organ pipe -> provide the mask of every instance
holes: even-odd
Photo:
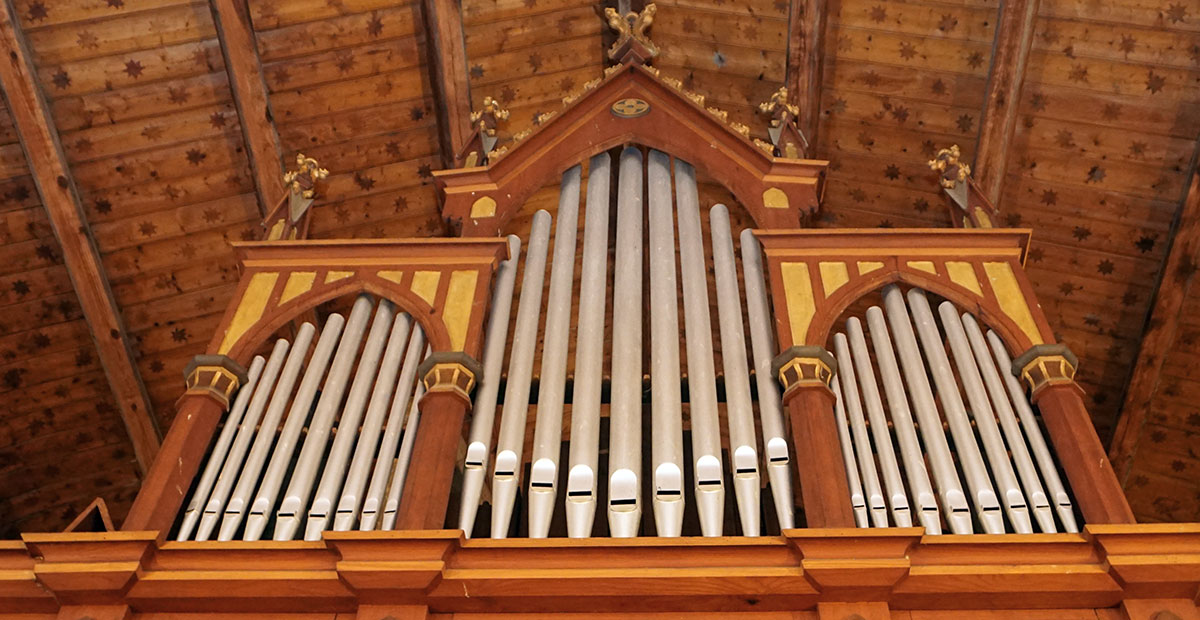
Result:
[[[409,407],[408,417],[403,432],[403,440],[395,462],[395,466],[384,507],[381,530],[393,530],[398,517],[398,510],[406,480],[407,474],[415,444],[420,417],[419,403],[425,392],[424,382],[418,380]],[[425,358],[430,354],[426,348]]]
[[[839,377],[835,375],[832,381],[831,387],[835,395],[835,413],[841,450],[845,469],[852,507],[857,527],[864,528],[869,527],[867,507],[863,492],[862,484],[851,438],[844,402],[843,392]]]
[[[849,421],[850,432],[865,493],[871,523],[876,527],[888,527],[887,509],[880,484],[875,462],[863,415],[856,374],[845,335],[839,333],[834,336],[835,355],[838,363],[838,373],[842,388],[843,405]]]

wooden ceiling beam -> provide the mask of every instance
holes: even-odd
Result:
[[[995,41],[991,70],[985,97],[984,109],[980,125],[980,134],[972,176],[986,198],[994,205],[998,205],[1010,150],[1010,145],[1016,124],[1021,90],[1032,43],[1038,0],[1006,0],[1002,5]]]
[[[423,0],[422,5],[428,57],[436,99],[441,105],[437,106],[439,141],[443,164],[448,169],[456,166],[455,158],[465,145],[471,130],[470,116],[472,103],[470,97],[466,55],[460,3],[452,0]]]
[[[1190,186],[1179,210],[1166,261],[1160,275],[1149,320],[1143,334],[1136,363],[1132,372],[1110,450],[1110,461],[1122,484],[1128,476],[1139,438],[1157,388],[1169,348],[1175,340],[1184,302],[1200,268],[1200,158],[1200,145],[1196,154],[1193,158]]]
[[[98,357],[116,399],[142,473],[147,471],[159,448],[160,434],[148,395],[136,367],[125,327],[101,262],[100,255],[89,227],[52,118],[36,77],[36,71],[12,4],[6,1],[0,11],[0,52],[7,61],[0,63],[0,80],[36,187],[62,251],[63,259],[97,349]]]
[[[245,142],[253,175],[261,212],[264,216],[280,201],[284,194],[283,175],[283,152],[268,100],[267,90],[246,0],[211,0],[210,4]]]
[[[789,31],[785,85],[788,89],[789,99],[799,107],[800,111],[796,123],[809,145],[805,156],[812,157],[816,145],[820,114],[820,105],[822,85],[823,53],[828,7],[828,0],[791,0],[789,12]]]

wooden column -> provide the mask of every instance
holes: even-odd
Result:
[[[457,465],[458,447],[463,440],[465,417],[471,406],[470,394],[481,371],[480,365],[464,353],[434,353],[422,365],[420,371],[426,391],[418,405],[421,415],[403,493],[399,507],[396,526],[397,530],[442,529],[445,522],[454,472]]]
[[[1072,493],[1085,521],[1089,523],[1135,523],[1134,517],[1097,435],[1082,397],[1084,392],[1073,379],[1078,362],[1074,355],[1063,345],[1037,345],[1014,360],[1014,370],[1031,390],[1033,402],[1037,405],[1061,466],[1069,481]]]
[[[789,34],[785,83],[790,99],[801,109],[796,124],[810,145],[805,156],[812,157],[816,144],[816,138],[820,116],[820,102],[822,85],[823,49],[827,17],[827,0],[791,0],[789,15]]]
[[[211,0],[211,8],[226,67],[232,93],[239,116],[242,131],[254,177],[261,214],[265,215],[284,195],[282,158],[283,152],[270,108],[260,60],[246,0]]]
[[[35,67],[10,2],[5,2],[0,14],[0,52],[9,61],[0,63],[0,80],[36,187],[62,251],[64,262],[96,346],[99,360],[118,404],[140,468],[144,472],[148,470],[159,448],[160,434],[146,390],[137,371],[126,330],[81,205],[50,111],[37,82]]]
[[[123,531],[157,530],[160,540],[168,534],[208,450],[211,439],[222,417],[228,409],[232,395],[246,379],[245,371],[228,357],[211,355],[197,355],[184,371],[188,388],[177,404],[178,411],[158,457],[143,482],[140,490],[122,526]]]
[[[994,205],[998,205],[1006,170],[1010,144],[1016,123],[1021,88],[1031,47],[1038,4],[1038,0],[1005,0],[1001,4],[990,77],[985,97],[985,106],[980,125],[980,136],[975,160],[974,177],[984,196]]]
[[[470,116],[471,110],[465,43],[462,30],[461,4],[453,0],[423,0],[422,5],[425,25],[427,50],[435,94],[440,104],[437,108],[439,135],[443,164],[446,168],[455,168],[455,158],[464,147],[471,128]]]
[[[784,389],[783,400],[789,414],[793,447],[807,528],[855,527],[845,467],[842,459],[834,409],[836,398],[830,386],[837,363],[827,351],[815,346],[796,346],[787,350],[776,359],[774,366]]]

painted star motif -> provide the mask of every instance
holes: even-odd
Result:
[[[1120,117],[1121,105],[1114,103],[1107,103],[1103,108],[1101,114],[1104,120],[1116,120]]]
[[[28,18],[31,21],[40,21],[45,19],[48,15],[48,11],[46,5],[39,0],[34,1],[36,2],[31,3],[29,7]]]
[[[215,112],[210,115],[210,124],[213,128],[218,129],[223,128],[227,125],[227,120],[223,113],[219,112]]]
[[[562,16],[556,23],[556,27],[559,34],[566,35],[570,34],[573,21],[567,16]]]
[[[1108,259],[1104,259],[1099,262],[1097,266],[1097,271],[1101,274],[1108,275],[1112,274],[1115,268],[1114,263]]]
[[[1040,199],[1043,204],[1048,205],[1055,205],[1057,202],[1057,193],[1052,190],[1044,190]]]
[[[1135,50],[1137,44],[1136,39],[1132,36],[1122,34],[1120,43],[1118,45],[1119,49],[1127,55]]]
[[[97,199],[94,203],[94,207],[97,213],[104,215],[105,214],[109,214],[112,210],[112,206],[111,202],[105,199]]]
[[[895,180],[899,179],[900,175],[900,170],[898,166],[891,164],[886,167],[884,174],[886,178],[891,180]]]
[[[899,48],[899,54],[902,59],[906,60],[910,60],[916,56],[917,52],[914,46],[908,42],[901,42]]]
[[[410,119],[414,121],[418,121],[424,118],[425,112],[423,108],[419,106],[414,106],[410,111]]]
[[[176,342],[185,342],[189,340],[190,335],[185,328],[176,328],[172,330],[171,335],[172,340]]]
[[[158,140],[163,134],[163,129],[160,127],[151,125],[145,127],[141,133],[142,136],[149,140]]]
[[[1056,135],[1055,140],[1058,146],[1065,148],[1072,148],[1076,146],[1073,140],[1073,135],[1071,131],[1067,130],[1059,130]]]
[[[1179,23],[1187,20],[1187,6],[1183,3],[1173,3],[1168,8],[1165,14],[1167,18],[1173,23]]]
[[[1157,94],[1162,90],[1166,83],[1166,77],[1154,73],[1153,69],[1150,69],[1146,81],[1146,90],[1150,91],[1153,94]]]
[[[60,69],[52,76],[52,82],[56,88],[61,90],[67,88],[71,83],[71,79],[66,71]]]
[[[527,64],[532,68],[534,72],[539,72],[543,64],[543,60],[540,54],[535,52],[530,54],[527,60]]]
[[[1133,141],[1129,146],[1129,153],[1131,157],[1136,157],[1138,158],[1143,157],[1148,147],[1147,142],[1137,141]]]
[[[187,102],[190,96],[185,87],[181,86],[179,87],[168,87],[168,101],[177,104],[182,104]]]
[[[968,132],[972,129],[974,120],[972,116],[968,114],[963,114],[957,119],[956,124],[961,131]]]
[[[371,190],[377,182],[372,178],[358,173],[354,174],[354,181],[362,190],[367,191]]]
[[[943,95],[947,93],[947,89],[946,85],[943,80],[939,78],[931,85],[931,93],[938,95]]]
[[[84,30],[79,33],[77,37],[77,45],[82,48],[87,49],[94,49],[98,48],[98,37],[90,31]]]
[[[138,229],[141,234],[146,237],[149,237],[153,235],[157,232],[157,227],[153,222],[149,221],[144,221],[139,224]]]
[[[194,148],[187,151],[186,156],[187,161],[192,165],[197,166],[207,158],[207,154],[197,149]]]
[[[141,62],[130,58],[125,64],[124,72],[131,77],[136,79],[140,77],[144,70],[144,68]]]
[[[347,73],[355,66],[355,60],[353,54],[348,51],[339,51],[335,57],[335,65],[338,69],[340,73]]]
[[[1088,183],[1099,183],[1103,181],[1106,175],[1105,169],[1097,165],[1088,170],[1086,181]]]
[[[85,154],[91,152],[93,148],[93,143],[85,137],[81,137],[74,142],[74,149],[80,153]]]
[[[371,19],[367,25],[367,31],[370,36],[375,37],[380,36],[383,30],[383,23],[380,17],[374,12]]]
[[[477,79],[484,77],[484,68],[480,65],[477,64],[472,66],[469,70],[470,77]]]
[[[869,9],[869,16],[871,20],[877,23],[881,23],[887,19],[887,10],[881,5],[877,5]]]
[[[1085,65],[1079,64],[1075,64],[1072,68],[1068,75],[1069,79],[1076,82],[1084,83],[1088,83],[1088,69]]]
[[[401,157],[402,151],[399,143],[394,141],[390,141],[385,146],[385,152],[391,157],[397,159]]]
[[[951,14],[943,14],[939,22],[938,29],[948,33],[955,29],[959,21]]]
[[[1072,236],[1076,239],[1080,241],[1085,241],[1092,235],[1092,231],[1088,228],[1083,226],[1077,226],[1073,228]]]
[[[983,55],[979,52],[974,52],[968,56],[967,61],[968,66],[974,69],[981,67],[984,63],[984,59]]]

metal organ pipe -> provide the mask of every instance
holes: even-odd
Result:
[[[367,404],[394,319],[394,307],[391,302],[384,300],[379,303],[357,365],[353,370],[354,377],[337,423],[337,431],[325,461],[316,491],[308,510],[304,540],[318,540],[332,519],[334,509],[347,473],[347,467],[353,445],[358,437],[359,424]]]
[[[241,387],[209,457],[204,470],[184,514],[176,539],[178,541],[185,541],[189,539],[197,524],[222,465],[226,459],[242,418],[245,413],[253,395],[258,389],[259,381],[266,363],[262,356],[255,356],[249,369],[246,383]],[[280,339],[276,342],[272,355],[272,360],[279,359],[281,363],[288,347],[287,340]],[[241,455],[236,455],[236,466],[240,467]],[[234,462],[234,455],[230,455],[230,462]],[[282,347],[283,353],[278,353]],[[269,391],[269,385],[265,391]]]
[[[869,527],[868,514],[857,463],[846,414],[842,389],[839,377],[835,374],[831,386],[835,396],[835,415],[838,425],[839,444],[841,449],[856,526],[862,528]]]
[[[607,279],[608,241],[611,170],[611,157],[605,152],[590,159],[587,191],[577,330],[566,503],[568,535],[572,537],[589,537],[593,528],[596,496],[596,474],[598,463],[601,390],[604,361],[604,337]]]
[[[1054,508],[1065,531],[1075,533],[1080,530],[1075,518],[1072,502],[1058,473],[1055,461],[1023,389],[1016,378],[1009,370],[1012,366],[1012,361],[1002,341],[993,331],[989,331],[987,335],[997,367],[1005,369],[999,373],[1004,381],[1005,387],[1020,419],[1037,463],[1049,491],[1054,497]]]
[[[620,157],[616,243],[613,290],[620,294],[614,294],[611,373],[608,515],[610,534],[614,537],[632,537],[637,535],[641,514],[642,373],[643,235],[643,156],[637,148],[630,146],[623,150]]]
[[[994,534],[1004,533],[1004,524],[1001,509],[977,443],[939,332],[924,292],[918,289],[911,289],[907,295],[924,352],[934,379],[947,421],[955,441],[956,453],[972,493],[978,517],[986,532]]]
[[[929,458],[942,500],[946,520],[953,534],[968,534],[973,532],[972,517],[948,445],[917,341],[905,302],[903,294],[897,286],[889,285],[882,290],[887,314],[887,320],[900,356],[900,363],[922,436],[929,453]],[[872,336],[877,346],[881,339],[873,327]]]
[[[491,538],[506,538],[516,495],[523,449],[534,352],[538,339],[537,329],[540,316],[543,285],[549,239],[550,215],[540,209],[533,217],[528,253],[525,262],[522,286],[508,369],[507,382],[498,441],[493,480],[493,508],[491,530]]]
[[[472,409],[472,418],[465,461],[460,506],[459,526],[470,539],[479,505],[494,427],[496,404],[503,366],[516,273],[518,269],[521,246],[519,237],[511,234],[507,239],[510,258],[501,263],[497,271],[495,290],[490,308],[483,351],[483,374],[479,381]]]
[[[758,536],[760,523],[760,482],[751,396],[741,308],[741,295],[738,285],[729,212],[723,204],[717,204],[710,211],[710,226],[723,365],[726,395],[726,412],[733,466],[733,481],[743,535]]]
[[[918,518],[928,534],[938,534],[942,533],[939,511],[932,489],[906,395],[891,340],[882,311],[879,307],[872,307],[867,310],[868,325],[896,436],[904,466],[904,470],[918,508]],[[935,464],[950,465],[949,470],[939,472],[953,481],[952,488],[958,485],[957,475],[954,471],[944,436],[942,436],[940,448],[945,450],[944,454],[931,458]],[[933,451],[935,447],[927,440],[927,446]],[[940,434],[940,426],[930,431]],[[959,487],[958,498],[963,497]]]
[[[723,469],[721,459],[720,421],[718,413],[706,267],[699,213],[700,208],[694,169],[688,164],[675,159],[675,184],[679,238],[679,252],[684,316],[693,466],[694,489],[701,530],[704,536],[720,536],[723,531],[724,502]],[[664,307],[652,301],[653,313],[662,311]],[[676,302],[673,297],[669,302],[673,308]],[[653,193],[651,209],[655,209]]]
[[[980,370],[989,397],[1006,439],[1022,485],[1028,495],[1034,516],[1042,533],[1056,533],[1052,510],[1026,445],[1025,439],[1015,416],[994,361],[990,355],[983,335],[975,319],[969,314],[963,314],[961,320],[973,354]]]
[[[857,379],[847,340],[844,334],[839,333],[834,336],[834,343],[845,411],[848,415],[849,425],[860,473],[865,490],[871,523],[876,527],[888,527],[887,509],[877,473],[874,456],[863,416],[861,401],[859,396]]]
[[[400,313],[393,320],[383,356],[367,410],[336,509],[333,530],[338,531],[348,531],[353,527],[363,500],[363,493],[380,438],[385,418],[397,384],[397,377],[413,322],[412,317],[406,313]]]
[[[656,530],[659,536],[680,536],[684,507],[682,488],[683,477],[682,424],[679,356],[677,294],[674,227],[672,220],[672,194],[669,155],[651,150],[648,163],[650,275],[651,338],[652,458],[654,466],[654,509]]]
[[[912,517],[904,485],[892,444],[892,439],[866,343],[861,323],[858,318],[850,318],[847,322],[847,332],[851,355],[861,390],[864,408],[870,421],[871,430],[890,509],[894,524],[899,527],[912,527]]]
[[[410,403],[407,422],[403,431],[404,435],[399,454],[396,456],[395,470],[392,474],[391,481],[384,507],[382,524],[381,529],[386,530],[394,529],[398,514],[398,508],[402,494],[415,443],[420,416],[419,403],[425,392],[424,382],[418,380]],[[428,357],[430,349],[426,348],[424,357]]]
[[[261,483],[257,482],[257,471],[244,470],[234,497],[240,497],[239,491],[246,485],[245,493],[247,497],[257,483],[258,491],[252,504],[243,536],[245,540],[256,541],[260,539],[268,523],[268,514],[273,509],[301,432],[310,415],[313,401],[346,322],[340,314],[331,314],[326,320],[320,337],[289,408],[287,419],[275,445]],[[273,430],[278,425],[283,408],[287,406],[290,389],[283,395],[278,387],[258,437],[266,444],[264,450],[270,448]],[[228,510],[221,527],[221,536],[233,536],[241,519],[241,507],[236,514],[231,515]],[[292,353],[300,352],[299,359],[302,364],[305,351],[301,351],[298,342]],[[277,407],[275,399],[283,396]],[[256,440],[255,451],[259,447]],[[289,358],[288,367],[293,361]]]

